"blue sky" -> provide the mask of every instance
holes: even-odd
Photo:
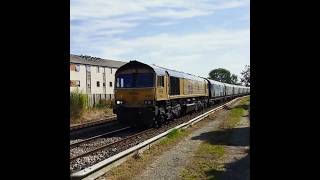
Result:
[[[205,77],[207,77],[210,70],[221,67],[229,70],[233,73],[239,76],[241,71],[245,66],[250,64],[250,0],[244,0],[137,0],[133,1],[127,0],[71,0],[70,29],[71,43],[70,45],[72,54],[84,54],[109,59],[127,61],[135,59],[150,64],[154,64],[168,68],[174,69]]]

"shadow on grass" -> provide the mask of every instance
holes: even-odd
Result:
[[[241,104],[243,105],[238,105],[232,108],[232,109],[239,108],[243,108],[245,110],[249,110],[249,105],[247,104]]]
[[[243,157],[243,158],[230,163],[225,164],[225,169],[223,172],[221,169],[221,171],[214,169],[209,170],[205,172],[207,176],[207,179],[211,179],[226,180],[249,180],[250,178],[250,153]]]
[[[207,132],[203,133],[198,136],[193,137],[190,139],[195,140],[199,140],[207,142],[214,145],[218,145],[237,146],[249,146],[249,136],[250,128],[248,127],[243,127],[239,128],[236,128],[223,130]],[[227,141],[230,137],[232,133],[237,138],[231,141]]]
[[[250,146],[249,138],[250,139],[250,127],[239,127],[241,128],[226,129],[224,130],[214,131],[203,133],[198,136],[191,138],[194,140],[200,140],[209,143],[213,145],[238,146]],[[229,180],[245,180],[250,179],[250,150],[248,150],[246,156],[238,160],[228,163],[224,164],[225,169],[223,170],[211,169],[205,172],[208,179]]]

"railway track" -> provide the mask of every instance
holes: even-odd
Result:
[[[142,131],[129,132],[121,137],[115,137],[114,135],[109,138],[103,138],[104,134],[97,136],[97,138],[92,137],[82,141],[78,144],[74,143],[69,146],[75,147],[72,149],[70,149],[70,171],[73,172],[79,171],[89,166],[97,163],[105,159],[121,152],[142,142],[166,131],[171,128],[188,121],[193,118],[202,114],[216,107],[217,105],[206,109],[199,112],[193,113],[168,122],[164,124],[159,128],[154,128]]]
[[[121,132],[125,130],[127,130],[131,128],[128,126],[126,127],[125,127],[109,132],[108,132],[98,135],[85,139],[83,139],[77,142],[73,143],[70,144],[70,149],[81,145],[82,144],[87,143],[91,141],[94,141],[96,139],[106,137],[106,136]]]
[[[70,157],[70,161],[73,161],[82,157],[84,157],[95,153],[99,151],[101,151],[107,148],[111,148],[114,146],[121,146],[121,143],[125,144],[126,142],[132,140],[132,139],[144,134],[148,133],[148,132],[152,131],[152,129],[148,129],[143,131],[138,132],[134,132],[133,134],[120,139],[97,147],[84,152]],[[69,146],[71,146],[75,147],[81,145],[79,144],[84,144],[84,142],[86,142],[94,140],[98,138],[112,134],[117,132],[121,132],[121,131],[130,129],[130,127],[127,127],[114,131],[95,137],[89,138],[80,142],[74,143]]]
[[[73,130],[75,131],[70,131],[70,148],[72,148],[78,144],[82,144],[80,142],[84,143],[90,140],[96,139],[100,137],[102,138],[107,135],[110,134],[110,135],[115,133],[119,130],[124,128],[126,127],[122,124],[120,124],[117,120],[114,120],[110,121],[106,121],[103,123],[101,123],[90,126],[83,127],[79,129]]]
[[[116,122],[112,122],[117,119],[116,115],[109,117],[104,119],[90,122],[81,124],[74,125],[70,126],[70,132],[76,131],[82,129],[91,127],[96,126],[107,123],[110,123],[111,124]]]

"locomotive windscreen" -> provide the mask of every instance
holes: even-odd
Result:
[[[116,79],[116,87],[119,88],[135,88],[150,87],[154,87],[154,75],[151,73],[135,73],[131,74],[119,74]]]

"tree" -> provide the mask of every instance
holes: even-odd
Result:
[[[231,84],[239,85],[238,80],[238,76],[234,74],[232,74],[231,77]]]
[[[209,77],[209,78],[217,81],[227,83],[231,83],[231,75],[230,71],[227,70],[222,68],[217,68],[219,69],[215,69],[211,71],[210,70]]]
[[[241,73],[242,77],[241,79],[241,83],[242,83],[247,87],[251,86],[250,85],[250,66],[248,65],[246,65],[245,68]]]
[[[219,69],[215,69],[211,71],[210,71],[209,75],[209,79],[211,79],[221,82],[232,84],[239,85],[238,80],[238,76],[234,74],[231,74],[230,71],[227,70],[222,68],[217,68]]]

